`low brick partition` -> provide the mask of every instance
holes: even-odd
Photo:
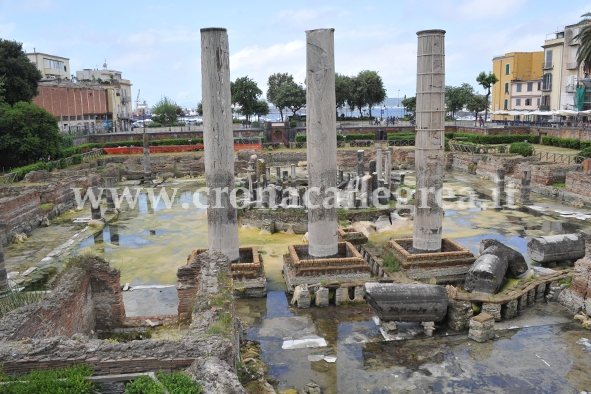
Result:
[[[338,242],[338,257],[328,258],[314,258],[308,255],[308,245],[292,245],[288,246],[289,254],[296,276],[313,276],[316,274],[331,275],[329,274],[349,273],[370,272],[370,267],[360,254],[350,242]]]
[[[90,335],[93,330],[107,330],[123,326],[125,319],[125,312],[119,280],[120,276],[119,271],[112,268],[104,260],[94,257],[78,257],[74,261],[81,265],[68,270],[60,280],[59,286],[55,289],[40,302],[10,313],[0,320],[0,341],[8,341],[26,339],[41,339],[57,336],[64,336],[69,337],[78,333]]]
[[[339,228],[337,231],[339,240],[351,243],[352,245],[356,245],[365,243],[369,240],[364,234],[358,231],[351,227],[352,228]]]
[[[585,173],[571,172],[566,175],[565,184],[565,191],[586,197],[591,198],[591,173]]]
[[[239,348],[233,300],[231,296],[230,261],[222,254],[201,253],[195,256],[190,266],[198,289],[191,302],[192,319],[189,328],[178,341],[151,339],[120,342],[88,338],[94,329],[108,329],[134,325],[133,319],[125,319],[119,281],[119,273],[98,257],[93,257],[85,270],[75,267],[65,272],[56,289],[41,302],[6,314],[0,321],[0,359],[4,373],[20,375],[36,370],[68,367],[84,363],[94,370],[94,375],[107,375],[157,371],[168,371],[189,368],[190,375],[203,383],[204,392],[245,393],[236,376],[236,364]],[[222,322],[219,317],[222,312],[229,314],[231,320]],[[154,316],[154,318],[171,318],[171,316]],[[212,330],[217,324],[218,330]],[[40,310],[42,318],[38,317]]]
[[[415,254],[411,253],[413,238],[405,238],[403,239],[394,239],[389,241],[392,252],[400,263],[403,269],[435,267],[462,265],[471,265],[475,260],[473,254],[468,250],[453,240],[446,238],[442,238],[442,247],[441,252],[431,253],[423,253]]]

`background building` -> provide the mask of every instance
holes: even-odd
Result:
[[[131,131],[132,115],[132,106],[131,85],[130,81],[122,78],[122,72],[108,69],[106,62],[101,70],[95,69],[85,69],[76,72],[76,81],[85,83],[96,84],[107,89],[107,99],[108,111],[112,113],[113,127],[113,132],[126,131]]]
[[[61,131],[73,134],[105,132],[112,131],[112,114],[108,109],[108,90],[100,86],[55,79],[51,81],[40,81],[38,88],[39,93],[32,101],[58,118],[59,126]]]
[[[34,52],[32,53],[25,53],[31,62],[35,63],[37,67],[42,74],[42,79],[70,79],[70,72],[69,59],[58,56]]]
[[[562,84],[563,59],[564,41],[564,30],[560,30],[548,35],[543,46],[544,50],[542,90],[543,92],[540,110],[545,111],[563,109],[565,108],[560,108],[560,100]]]
[[[516,100],[512,100],[512,84],[515,83],[516,94],[519,86],[523,85],[527,89],[528,83],[538,81],[542,76],[542,65],[544,52],[540,51],[536,52],[513,52],[493,58],[493,72],[500,81],[493,85],[491,107],[493,111],[515,109],[511,106],[515,104]],[[497,120],[503,119],[504,115],[493,115],[492,119]],[[535,84],[534,89],[537,89],[537,84]],[[538,109],[536,107],[530,109]]]
[[[525,110],[530,111],[537,110],[541,104],[542,90],[542,77],[536,80],[524,81],[512,81],[510,91],[510,108],[513,110]]]

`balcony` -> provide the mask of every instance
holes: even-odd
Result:
[[[575,93],[576,91],[576,85],[569,84],[571,85],[565,85],[565,91],[568,93]]]
[[[547,92],[552,90],[552,85],[550,84],[546,85],[544,85],[542,86],[542,90],[543,92]]]
[[[566,68],[569,70],[574,70],[579,68],[579,66],[577,62],[570,62],[566,64]]]
[[[551,61],[549,62],[543,62],[542,65],[542,69],[546,70],[549,69],[553,69],[553,65]]]

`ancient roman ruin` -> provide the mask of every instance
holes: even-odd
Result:
[[[446,132],[461,132],[444,121],[445,49],[443,29],[418,31],[416,126],[338,125],[335,114],[335,29],[306,30],[306,122],[294,130],[287,124],[233,130],[230,91],[229,43],[226,28],[201,29],[201,61],[204,128],[186,137],[203,138],[202,151],[150,156],[149,142],[163,137],[142,133],[143,154],[116,155],[97,153],[74,169],[30,172],[21,183],[0,184],[0,283],[3,300],[15,293],[39,297],[28,305],[10,311],[0,310],[0,359],[3,373],[21,375],[33,370],[88,364],[96,378],[114,384],[132,379],[137,373],[183,370],[202,385],[206,393],[429,392],[463,390],[481,392],[501,374],[508,383],[501,389],[554,392],[587,387],[589,381],[591,309],[591,165],[549,162],[481,147],[471,153],[447,149]],[[590,140],[589,131],[462,128],[472,135],[554,133]],[[265,149],[237,149],[234,139],[249,134],[266,136]],[[396,145],[387,135],[414,132],[414,145]],[[348,147],[336,135],[375,134],[375,140],[351,140]],[[306,134],[306,142],[294,142],[295,133]],[[293,149],[277,148],[286,139]],[[563,359],[561,369],[548,369]]]

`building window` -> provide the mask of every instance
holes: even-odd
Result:
[[[545,90],[551,90],[552,88],[552,74],[551,74],[547,73],[549,74],[544,74],[543,79],[543,85],[542,89]]]
[[[509,84],[507,81],[505,84],[505,93],[509,93]]]
[[[531,106],[531,99],[525,99],[525,106]]]
[[[529,92],[533,91],[533,82],[528,82],[527,85],[527,91]]]
[[[541,99],[539,98],[537,98],[537,106],[540,106],[541,102]]]
[[[522,92],[522,85],[523,84],[520,83],[516,84],[516,92]]]
[[[515,105],[517,106],[521,106],[521,99],[517,98],[519,99],[516,99]]]
[[[551,50],[547,50],[546,53],[546,58],[544,66],[544,68],[552,68],[552,59],[553,51]]]
[[[508,99],[505,99],[504,102],[504,108],[502,109],[507,110],[508,108]]]
[[[537,86],[537,90],[540,91],[541,90],[542,82],[538,82]]]
[[[64,63],[60,61],[48,59],[44,58],[44,68],[49,69],[61,70],[63,67],[65,71]]]
[[[508,75],[509,75],[510,71],[510,64],[506,64],[505,67],[505,74]]]

